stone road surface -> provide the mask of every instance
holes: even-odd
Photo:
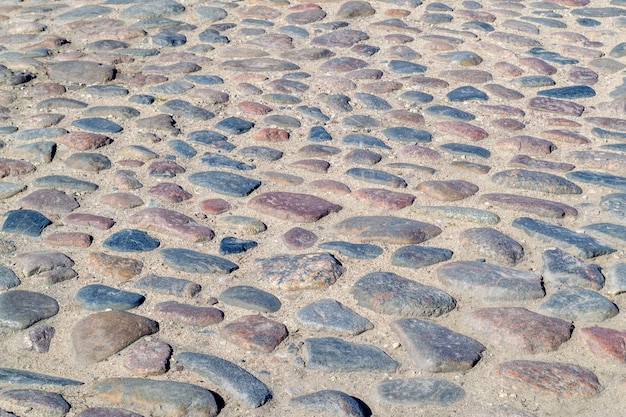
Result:
[[[626,199],[626,1],[622,0],[427,0],[316,1],[292,0],[215,1],[188,0],[0,1],[0,416],[459,416],[620,416],[626,387]]]

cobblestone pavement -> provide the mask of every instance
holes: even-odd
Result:
[[[453,416],[620,416],[626,391],[626,297],[626,0],[500,1],[496,0],[248,1],[108,0],[104,2],[0,0],[0,355],[0,416]]]

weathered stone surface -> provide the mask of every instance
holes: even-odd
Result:
[[[63,61],[53,65],[47,74],[54,80],[65,83],[89,84],[100,83],[112,80],[115,77],[116,71],[114,67],[93,62],[87,61],[68,61]]]
[[[65,378],[48,375],[27,371],[8,368],[0,368],[0,381],[12,384],[27,385],[31,385],[35,384],[40,385],[49,385],[70,386],[81,385],[84,383],[82,382]]]
[[[71,337],[76,356],[76,360],[83,365],[99,362],[106,359],[142,337],[155,333],[159,330],[158,323],[147,318],[123,311],[106,311],[92,314],[79,321],[72,330]]]
[[[220,335],[229,341],[247,350],[264,352],[269,353],[275,350],[282,340],[286,338],[288,334],[286,326],[283,324],[258,315],[251,315],[242,317],[225,325],[220,331]]]
[[[189,280],[179,278],[158,276],[151,274],[141,278],[135,282],[135,288],[148,290],[160,293],[186,298],[194,298],[202,289],[201,285]]]
[[[544,263],[541,272],[545,283],[556,287],[565,286],[576,286],[598,290],[604,286],[605,279],[598,266],[580,261],[575,257],[557,248],[549,248],[543,252],[542,257]]]
[[[206,307],[180,303],[175,301],[166,301],[155,305],[155,310],[159,316],[166,320],[180,324],[198,327],[204,327],[216,324],[223,320],[224,315],[221,310],[211,307]]]
[[[0,294],[0,327],[5,327],[13,329],[24,329],[39,321],[58,314],[59,306],[55,299],[44,294],[36,292],[20,290],[13,290]]]
[[[319,245],[318,248],[328,250],[332,250],[336,251],[342,255],[352,258],[359,259],[373,259],[379,256],[383,253],[383,249],[378,246],[370,244],[358,244],[342,241],[333,241],[329,242],[325,242]]]
[[[415,377],[417,378],[396,379],[386,380],[378,384],[377,389],[377,394],[380,399],[386,403],[411,406],[425,406],[429,405],[448,406],[457,402],[465,397],[465,392],[462,388],[455,384],[443,379],[430,377]]]
[[[47,217],[35,210],[21,209],[6,212],[6,218],[2,226],[2,231],[5,232],[22,234],[31,237],[38,237],[45,228],[52,223]]]
[[[501,186],[512,188],[529,190],[561,195],[562,194],[582,194],[582,189],[574,183],[556,175],[552,174],[535,171],[531,171],[519,169],[502,171],[492,176],[492,181]]]
[[[88,255],[87,261],[88,265],[95,269],[104,276],[122,281],[125,281],[141,273],[144,264],[138,260],[111,255],[100,252],[93,252]]]
[[[216,273],[230,273],[240,267],[238,265],[224,258],[187,249],[179,248],[167,248],[160,251],[164,263],[172,268],[186,272],[201,273],[209,274]]]
[[[617,362],[622,363],[626,362],[626,332],[620,331],[613,329],[594,326],[580,329],[579,332],[580,338],[593,354],[609,362]]]
[[[394,372],[400,365],[383,351],[373,346],[348,342],[338,338],[332,337],[323,337],[321,338],[309,338],[304,341],[304,345],[307,353],[306,364],[307,369],[318,370],[329,372],[358,372],[362,371],[379,372]]]
[[[63,417],[68,413],[71,407],[69,403],[58,393],[34,389],[13,389],[4,391],[0,395],[0,404],[18,413],[38,413],[42,415],[53,417]]]
[[[226,172],[218,171],[210,171],[206,172],[199,172],[189,175],[188,180],[193,184],[205,187],[220,194],[238,197],[243,197],[248,195],[261,185],[261,181]]]
[[[5,291],[11,288],[18,286],[21,282],[15,273],[9,268],[5,266],[0,264],[0,291]]]
[[[360,402],[354,398],[343,392],[335,390],[322,390],[319,391],[294,397],[289,400],[289,405],[297,409],[302,409],[314,414],[319,413],[328,413],[336,416],[349,417],[365,417],[367,414]]]
[[[262,259],[258,259],[256,263],[259,275],[261,280],[267,280],[273,287],[285,290],[298,290],[320,288],[325,288],[333,284],[343,274],[343,268],[340,262],[336,260],[333,256],[327,253],[313,253],[315,254],[295,255],[281,255],[269,258]]]
[[[379,241],[390,243],[411,244],[419,244],[440,234],[441,230],[437,226],[409,219],[389,216],[358,216],[349,218],[335,225],[334,228],[338,231],[354,237],[362,242]]]
[[[490,193],[481,195],[481,199],[488,202],[493,205],[507,209],[514,210],[522,210],[527,213],[550,218],[561,218],[567,216],[577,216],[578,212],[575,208],[562,203],[530,197],[512,194],[500,193]]]
[[[618,310],[617,306],[607,298],[594,291],[578,287],[567,287],[549,296],[538,308],[538,311],[546,314],[552,316],[575,322],[600,322],[613,317],[618,314]]]
[[[258,195],[248,202],[249,207],[280,219],[306,223],[315,221],[331,213],[341,210],[341,206],[329,202],[313,195],[281,192],[272,192]]]
[[[209,241],[214,238],[214,233],[210,228],[197,223],[194,219],[176,211],[159,208],[148,208],[135,213],[129,217],[129,221],[138,227],[176,237],[181,237],[186,240],[191,239],[195,242]]]
[[[455,201],[464,199],[478,192],[479,187],[467,181],[461,180],[447,180],[445,181],[426,181],[419,183],[416,189],[428,195],[429,196],[442,201]]]
[[[156,340],[147,340],[135,344],[129,348],[124,357],[124,366],[135,374],[143,376],[162,375],[169,369],[169,362],[172,352],[171,346],[164,342]]]
[[[473,228],[464,230],[460,235],[460,243],[468,252],[472,252],[490,261],[510,266],[514,266],[522,260],[524,256],[524,249],[518,242],[501,232],[492,228],[485,227],[481,228]]]
[[[92,407],[84,410],[76,415],[78,417],[142,417],[141,415],[124,409],[119,408],[101,407]]]
[[[447,249],[430,247],[415,245],[410,245],[408,246],[403,246],[394,252],[391,259],[391,264],[397,266],[411,268],[415,269],[431,265],[448,260],[452,257],[453,252]]]

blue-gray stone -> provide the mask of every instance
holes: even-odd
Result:
[[[578,185],[566,179],[556,175],[538,171],[532,171],[519,169],[498,172],[492,176],[492,181],[495,183],[505,187],[512,188],[539,191],[546,193],[559,194],[581,194],[582,190]]]
[[[40,128],[36,129],[30,129],[19,131],[10,135],[8,139],[22,141],[26,141],[36,139],[50,139],[57,138],[64,135],[68,133],[68,131],[62,128]]]
[[[616,305],[607,298],[594,291],[577,287],[568,287],[550,296],[545,302],[538,306],[537,311],[543,314],[575,322],[601,322],[617,315],[619,311]]]
[[[555,52],[548,51],[543,48],[539,47],[532,47],[527,53],[538,58],[551,62],[564,65],[575,64],[579,62],[577,59],[565,57]]]
[[[376,110],[391,110],[393,107],[385,100],[379,97],[372,94],[364,93],[359,93],[357,92],[354,96],[358,99],[368,108]]]
[[[575,232],[560,226],[556,226],[546,222],[525,217],[521,217],[514,220],[512,226],[524,230],[530,237],[537,237],[541,240],[557,244],[565,248],[572,248],[577,252],[577,256],[586,259],[615,252],[615,249],[601,242],[594,238],[584,234]]]
[[[194,7],[193,11],[196,17],[203,21],[212,22],[218,21],[223,19],[227,17],[228,14],[225,9],[218,7],[202,6]]]
[[[243,134],[247,132],[254,127],[255,123],[236,117],[229,117],[222,120],[215,125],[215,128],[226,132],[231,134],[238,135]]]
[[[356,259],[375,259],[383,253],[383,249],[378,246],[370,244],[358,244],[342,241],[334,241],[330,242],[326,242],[318,245],[319,249],[333,250],[345,256]]]
[[[553,12],[555,11],[545,10],[536,10],[532,12],[535,15],[544,16],[548,18],[554,19],[558,19],[563,18],[563,15],[559,13]],[[530,21],[532,19],[528,19],[525,17],[521,17],[521,19]],[[540,22],[536,22],[536,23],[541,24]],[[549,26],[549,22],[548,24],[545,26]],[[545,2],[548,3],[550,2]]]
[[[78,100],[66,98],[54,98],[46,99],[38,103],[37,106],[38,109],[51,109],[62,108],[79,109],[88,107],[88,104],[84,102]]]
[[[609,53],[610,56],[614,58],[621,58],[625,56],[626,56],[626,42],[622,42],[613,47]]]
[[[419,73],[423,73],[428,69],[425,66],[408,61],[398,60],[390,60],[388,65],[391,71],[395,73],[406,74]]]
[[[6,218],[3,224],[2,229],[3,232],[21,234],[32,237],[38,237],[45,228],[52,223],[50,220],[40,213],[36,211],[27,209],[23,209],[19,210],[14,210],[6,212]]]
[[[455,384],[444,379],[429,377],[417,377],[413,378],[384,380],[377,387],[377,396],[384,402],[394,405],[423,406],[428,405],[447,406],[457,402],[464,398],[465,392],[462,388]]]
[[[480,64],[483,60],[479,55],[471,51],[455,51],[451,52],[446,52],[437,54],[436,56],[448,62],[461,65],[462,66],[472,66]]]
[[[79,289],[76,295],[76,298],[83,308],[93,311],[116,310],[126,310],[134,308],[144,303],[145,297],[140,294],[121,290],[100,284],[90,284]]]
[[[184,22],[163,17],[154,17],[145,19],[138,22],[132,26],[137,27],[144,29],[172,28],[179,30],[180,29],[185,26]]]
[[[238,153],[243,156],[250,159],[250,161],[259,160],[272,162],[282,158],[283,152],[279,150],[267,147],[259,146],[249,146],[251,147],[246,147],[239,150]]]
[[[594,97],[596,94],[594,89],[588,86],[581,85],[579,86],[571,86],[551,89],[538,91],[536,94],[541,96],[545,96],[554,98],[571,99]]]
[[[112,85],[94,85],[85,88],[84,92],[95,96],[104,97],[117,97],[124,96],[129,94],[129,90],[124,87],[120,86]]]
[[[490,99],[487,94],[471,86],[463,86],[455,89],[446,94],[446,96],[450,101],[455,102],[461,102],[473,100],[477,100],[486,101]]]
[[[64,161],[67,166],[76,169],[87,171],[97,172],[102,170],[111,169],[111,162],[109,158],[102,154],[89,152],[78,152],[71,155]]]
[[[279,310],[282,304],[278,298],[272,294],[263,290],[250,286],[241,285],[230,287],[223,291],[218,297],[220,301],[226,304],[250,310],[262,312],[275,312]]]
[[[301,99],[292,95],[288,94],[274,93],[269,93],[262,96],[263,99],[280,104],[291,105],[300,103]]]
[[[90,116],[116,117],[124,119],[129,119],[137,117],[141,114],[137,109],[129,106],[93,106],[83,112],[83,115]]]
[[[144,94],[140,94],[138,95],[134,95],[130,97],[129,96],[129,101],[135,103],[139,104],[148,105],[153,104],[155,100],[155,97],[151,95]]]
[[[442,3],[438,2],[432,2],[434,3],[429,3],[426,7],[427,12],[428,11],[439,11],[444,12],[449,11],[453,11],[454,9]]]
[[[121,126],[116,123],[103,118],[94,117],[88,118],[78,119],[72,122],[73,126],[89,131],[101,133],[117,133],[123,130],[122,126]]]
[[[306,72],[300,71],[299,72],[295,72],[287,73],[282,76],[282,79],[287,80],[293,80],[310,78],[311,74]],[[310,88],[307,85],[306,89]],[[305,85],[307,84],[302,84]]]
[[[291,128],[293,129],[298,128],[302,125],[299,120],[291,116],[274,114],[264,118],[264,123],[268,125],[272,125],[281,127],[286,128]]]
[[[584,27],[593,27],[600,26],[601,22],[597,20],[589,18],[577,18],[576,21],[578,24]]]
[[[170,267],[180,271],[198,273],[230,273],[239,268],[238,265],[224,258],[186,249],[178,248],[167,248],[160,251],[165,264]]]
[[[218,193],[238,197],[243,197],[248,195],[261,185],[261,181],[251,178],[244,177],[236,174],[219,171],[209,171],[205,172],[198,172],[189,176],[188,179],[191,183],[208,188]]]
[[[174,80],[176,81],[167,82],[160,84],[154,86],[150,88],[150,92],[157,95],[175,95],[182,94],[187,91],[193,88],[194,84],[190,82],[182,80]],[[171,100],[173,101],[177,101],[188,104],[188,106],[192,106],[191,104],[186,102],[182,100]]]
[[[85,5],[73,9],[65,13],[63,13],[55,17],[55,20],[63,21],[67,21],[83,19],[87,19],[105,16],[113,11],[113,9],[104,6],[94,5]]]
[[[523,20],[535,23],[539,25],[545,26],[553,28],[565,28],[568,26],[563,22],[555,19],[538,17],[526,16],[521,16],[520,19]],[[562,16],[558,14],[551,14],[551,16],[558,17]]]
[[[57,314],[59,310],[59,305],[55,299],[44,294],[36,292],[19,290],[12,290],[0,294],[0,327],[20,330],[28,328],[33,324],[39,321],[53,316]]]
[[[300,38],[308,38],[309,36],[309,32],[305,29],[299,26],[287,25],[288,26],[283,26],[279,28],[279,32],[292,36]]]
[[[229,43],[230,41],[228,37],[220,34],[217,30],[211,29],[206,29],[198,35],[199,40],[203,42],[214,43]]]
[[[572,180],[617,189],[622,191],[626,191],[626,177],[617,176],[605,173],[588,171],[574,171],[566,174],[566,177]]]
[[[580,16],[601,18],[608,17],[626,16],[626,9],[618,7],[580,7],[582,8],[577,8],[571,11],[572,14]]]
[[[370,345],[351,343],[335,337],[323,337],[321,338],[309,338],[304,341],[305,348],[307,353],[306,367],[312,371],[341,372],[395,372],[399,366],[399,363],[392,359],[383,351],[376,347]]]
[[[601,198],[600,206],[602,210],[611,216],[616,218],[623,222],[626,217],[626,194],[620,193],[615,193],[606,195]]]
[[[379,52],[381,48],[371,45],[359,44],[357,45],[356,45],[351,49],[352,51],[364,56],[371,56]]]
[[[177,355],[177,359],[178,363],[188,370],[196,373],[206,378],[214,385],[225,391],[235,402],[246,405],[250,407],[259,407],[272,398],[272,393],[266,385],[244,369],[233,363],[212,355],[189,352],[182,352]]]
[[[352,417],[365,417],[370,415],[369,412],[366,412],[360,401],[341,391],[333,390],[323,390],[291,398],[289,399],[289,407],[302,408],[312,414],[319,413],[329,415]]]
[[[42,188],[55,188],[66,189],[75,192],[96,191],[99,187],[97,184],[87,181],[77,179],[72,177],[60,175],[51,175],[37,178],[33,184],[35,187]]]
[[[178,156],[185,158],[191,158],[197,155],[197,151],[190,145],[186,141],[176,139],[168,141],[168,145],[173,152]]]
[[[606,285],[605,289],[611,294],[621,294],[626,292],[626,264],[625,262],[613,264],[606,272]]]
[[[12,147],[13,151],[20,155],[29,162],[37,164],[40,163],[49,163],[53,160],[57,147],[56,142],[46,141],[41,142],[29,143]]]
[[[407,187],[407,183],[400,177],[383,171],[356,167],[346,171],[346,174],[357,179],[375,184],[384,185],[394,188],[403,188]]]
[[[148,235],[146,232],[134,229],[125,229],[117,232],[108,237],[103,243],[104,247],[115,251],[124,252],[144,252],[154,250],[160,245],[160,241]]]
[[[208,130],[197,131],[192,132],[187,136],[188,140],[192,142],[199,143],[207,145],[211,145],[227,141],[228,139],[227,137],[217,132]]]
[[[256,241],[240,239],[230,236],[224,238],[220,241],[219,250],[220,254],[223,255],[237,254],[245,252],[259,245]]]
[[[194,298],[202,289],[201,285],[189,280],[179,278],[159,276],[150,274],[136,281],[134,287],[138,289],[142,289],[164,294],[187,298]]]
[[[370,321],[334,299],[322,299],[307,305],[299,310],[296,314],[296,318],[304,325],[316,331],[331,333],[341,336],[352,336],[360,334],[375,327]]]
[[[16,126],[1,126],[0,129],[0,135],[6,135],[11,134],[18,131],[18,127]]]
[[[154,48],[129,48],[119,52],[126,55],[130,55],[134,56],[145,57],[155,56],[159,54],[161,50]]]
[[[464,144],[460,143],[447,143],[440,146],[441,149],[452,154],[455,154],[471,156],[475,156],[483,158],[488,158],[492,155],[489,150],[485,148],[473,145]]]
[[[596,237],[600,239],[618,242],[620,244],[626,244],[626,226],[610,223],[596,223],[581,227],[579,230],[594,237]]]
[[[433,174],[437,171],[434,169],[426,166],[415,164],[409,163],[405,163],[399,162],[401,163],[390,163],[386,164],[387,167],[398,170],[399,172],[403,172],[407,170],[415,171],[419,171],[430,174]]]
[[[425,113],[441,117],[466,121],[475,119],[475,116],[472,114],[453,107],[442,105],[436,105],[428,107],[424,111]]]
[[[273,27],[274,23],[270,21],[261,19],[245,18],[241,21],[242,24],[255,25],[265,27]]]
[[[471,31],[473,29],[480,30],[484,32],[492,32],[496,29],[490,24],[485,22],[477,21],[470,21],[463,23],[461,26],[462,29]]]
[[[390,140],[397,142],[406,143],[413,143],[411,144],[430,142],[432,135],[427,131],[404,127],[391,127],[385,129],[381,132]]]
[[[362,134],[351,134],[347,135],[342,139],[343,143],[353,146],[364,148],[373,148],[390,150],[392,148],[386,144],[381,140],[373,136]]]
[[[215,75],[205,75],[189,74],[184,77],[185,79],[194,83],[204,85],[208,85],[223,84],[224,80],[220,77]]]
[[[316,107],[306,106],[299,106],[295,108],[297,111],[318,121],[322,122],[326,122],[330,120],[330,118],[322,112],[320,108]]]
[[[453,20],[453,16],[449,14],[445,13],[426,13],[421,17],[425,24],[434,25],[448,23]]]
[[[600,146],[600,148],[614,151],[622,152],[626,152],[626,143],[621,143],[619,144],[612,144],[604,145]],[[626,133],[623,134],[625,135],[624,139],[626,139]]]
[[[206,121],[213,118],[215,114],[207,110],[183,100],[177,99],[169,100],[160,107],[163,111],[174,116],[185,117],[196,120]]]
[[[437,216],[464,221],[466,221],[483,224],[498,224],[501,219],[497,214],[486,210],[478,209],[471,207],[449,206],[415,206],[415,212],[433,216]]]
[[[101,40],[89,43],[85,47],[86,49],[101,50],[105,50],[107,51],[125,48],[129,47],[128,43],[123,42],[118,40],[107,39],[105,40]]]
[[[239,170],[250,170],[255,169],[255,165],[250,165],[240,161],[233,159],[221,154],[216,153],[212,153],[206,152],[201,158],[201,162],[206,165],[213,167],[217,167],[228,168]]]
[[[603,287],[605,279],[597,265],[583,262],[579,260],[575,257],[557,248],[547,248],[542,255],[543,265],[541,270],[541,274],[545,282],[554,285],[558,288],[564,286],[576,286],[598,290]]]
[[[465,0],[467,1],[463,1],[462,5],[468,9],[473,10],[481,9],[482,7],[481,3],[478,2],[473,0]]]
[[[16,275],[11,269],[4,266],[0,264],[0,291],[6,291],[6,290],[17,286],[21,283],[19,279]]]
[[[364,129],[378,127],[379,125],[376,119],[370,116],[366,115],[351,115],[343,119],[343,123],[348,126]]]
[[[6,383],[20,385],[47,385],[70,386],[81,385],[84,383],[79,381],[48,375],[22,370],[7,368],[0,368],[0,381]]]
[[[597,137],[603,139],[609,139],[626,140],[626,132],[621,132],[611,131],[597,127],[593,127],[591,130],[592,134]],[[603,145],[602,148],[608,148],[610,147],[617,148],[626,146],[626,145],[622,144],[611,144],[609,145]]]
[[[548,86],[552,86],[557,83],[551,77],[543,75],[532,75],[530,76],[523,76],[515,78],[512,82],[521,86],[526,87],[534,88]]]
[[[422,103],[422,104],[431,102],[435,98],[431,95],[423,92],[412,90],[404,92],[399,96],[406,100],[415,102],[416,103]]]
[[[443,248],[430,247],[415,245],[408,245],[398,249],[392,254],[391,261],[392,265],[415,269],[435,264],[449,260],[453,256],[453,251]]]
[[[142,2],[128,7],[120,12],[121,17],[140,19],[152,19],[161,18],[182,13],[185,11],[185,7],[181,4],[177,2],[169,0],[161,0],[157,1],[152,1],[149,3],[144,3]]]

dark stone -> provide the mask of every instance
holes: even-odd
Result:
[[[428,405],[447,406],[457,402],[464,398],[465,392],[462,388],[455,384],[446,380],[432,377],[418,377],[414,378],[400,379],[382,381],[377,387],[377,393],[380,399],[386,403],[397,405],[419,406]]]
[[[115,251],[124,252],[142,252],[154,250],[160,245],[160,241],[150,236],[145,232],[134,229],[124,229],[109,236],[103,243],[104,247]]]
[[[556,175],[542,172],[518,169],[512,170],[502,171],[492,176],[492,181],[502,186],[512,188],[546,192],[554,194],[582,194],[582,189],[574,183]]]
[[[3,232],[13,233],[17,233],[32,237],[38,237],[45,228],[52,223],[50,220],[37,211],[31,210],[23,209],[9,211],[5,214],[6,218],[3,224],[2,229]]]
[[[206,152],[201,158],[202,163],[211,167],[224,168],[228,168],[238,170],[250,170],[255,169],[255,165],[250,165],[240,161],[235,160],[226,156],[222,154],[216,153],[212,153]]]
[[[170,277],[165,277],[153,275],[147,275],[136,282],[134,286],[139,289],[145,289],[159,293],[181,297],[188,298],[193,298],[200,292],[202,287],[196,283],[185,279]]]
[[[377,372],[395,372],[399,365],[396,361],[392,359],[384,352],[374,346],[347,342],[335,337],[325,337],[321,338],[311,338],[305,339],[304,343],[307,354],[306,367],[313,371],[319,370],[329,372],[358,372],[362,371]]]
[[[576,322],[601,322],[617,315],[619,311],[617,306],[610,301],[609,299],[594,291],[577,287],[569,287],[553,294],[537,308],[539,312],[566,320]]]
[[[422,65],[407,61],[399,60],[390,60],[388,64],[389,68],[390,68],[391,72],[403,74],[424,73],[428,68]]]
[[[221,255],[226,255],[242,253],[256,247],[258,244],[257,242],[250,240],[244,240],[233,237],[224,237],[220,242],[219,251]]]
[[[296,318],[304,325],[314,330],[348,336],[358,335],[374,327],[372,323],[368,320],[337,301],[330,299],[323,299],[307,305],[299,310],[296,314]]]
[[[495,229],[486,227],[476,228],[467,229],[460,234],[460,242],[464,249],[492,261],[510,266],[514,266],[522,260],[524,256],[524,248],[517,242],[503,233]]]
[[[574,86],[564,87],[538,91],[536,95],[550,97],[560,99],[575,99],[593,97],[597,94],[594,89],[584,85],[579,86]]]
[[[55,299],[46,295],[35,292],[20,290],[14,290],[0,294],[0,327],[5,327],[13,329],[24,329],[43,319],[51,317],[57,314],[59,310],[59,305]]]
[[[433,101],[434,97],[430,94],[418,91],[406,91],[399,96],[407,101],[411,101],[416,103],[420,103],[424,104]]]
[[[442,145],[441,144],[440,148],[450,153],[454,154],[471,156],[475,156],[483,158],[488,158],[491,156],[491,152],[487,149],[479,146],[465,144],[459,143],[446,143]]]
[[[604,286],[605,279],[597,265],[583,262],[557,248],[549,248],[543,252],[542,256],[543,264],[541,271],[545,283],[554,285],[558,288],[562,286],[576,286],[598,290]]]
[[[423,267],[435,264],[449,260],[452,256],[453,252],[447,249],[414,245],[407,246],[404,246],[396,250],[391,257],[391,264],[395,266],[417,269]]]
[[[197,151],[192,146],[185,142],[181,140],[176,139],[168,141],[168,145],[173,152],[179,156],[185,158],[191,158],[197,155]]]
[[[59,377],[48,375],[22,370],[7,368],[0,368],[0,381],[11,384],[28,385],[47,385],[70,386],[83,385],[83,382]]]
[[[144,303],[145,297],[140,294],[125,291],[99,284],[91,284],[81,288],[76,294],[76,298],[83,308],[94,311],[115,310],[126,310],[134,308]]]
[[[539,47],[534,47],[527,51],[527,53],[533,56],[537,57],[546,61],[552,62],[563,65],[576,64],[580,61],[572,58],[565,57],[555,52],[548,51],[543,48]],[[575,9],[578,10],[583,10],[581,9]]]
[[[387,145],[381,140],[375,137],[369,135],[363,134],[349,134],[343,138],[343,142],[349,145],[360,147],[369,148],[392,149]]]
[[[229,117],[222,120],[215,125],[215,128],[226,132],[231,134],[238,135],[242,134],[247,132],[254,127],[254,123],[240,118],[234,117]]]
[[[472,114],[453,107],[441,105],[435,105],[429,107],[425,109],[425,113],[430,114],[437,116],[451,119],[462,120],[466,121],[475,119],[475,116]]]
[[[172,32],[168,30],[163,30],[152,37],[152,41],[154,45],[165,47],[172,47],[181,46],[186,44],[187,40],[186,36],[180,33]]]
[[[446,96],[450,101],[455,102],[463,102],[473,100],[487,101],[489,98],[487,94],[471,86],[463,86],[455,89],[446,94]]]
[[[623,191],[626,191],[626,177],[623,177],[610,174],[588,171],[576,171],[566,174],[567,178],[577,181],[613,188]]]
[[[255,179],[244,177],[239,175],[221,171],[210,171],[206,172],[198,172],[190,175],[188,179],[191,183],[208,188],[218,193],[238,197],[243,197],[248,195],[262,184],[261,182]]]
[[[291,398],[288,403],[291,407],[303,409],[310,413],[326,413],[337,416],[354,417],[365,417],[368,415],[361,403],[354,398],[340,391],[334,390],[322,390],[319,391]],[[366,3],[369,7],[369,3],[353,1],[344,3],[344,4],[353,3]]]
[[[212,119],[215,115],[211,112],[198,106],[195,106],[188,102],[183,100],[176,99],[174,100],[169,100],[162,105],[161,108],[164,112],[175,116],[186,117],[191,119],[204,121]]]
[[[256,160],[273,162],[282,158],[283,152],[279,150],[267,147],[259,146],[251,146],[249,147],[241,148],[238,153],[243,156],[249,158],[251,162]]]
[[[5,291],[9,289],[17,286],[21,283],[19,279],[14,272],[10,269],[0,264],[0,291]]]
[[[379,97],[372,94],[364,93],[356,93],[355,96],[358,99],[368,108],[375,110],[391,110],[393,107],[385,100]]]
[[[161,250],[161,255],[166,265],[180,271],[196,273],[203,273],[207,274],[216,273],[230,273],[239,268],[238,265],[226,259],[200,252],[179,248],[169,248]]]
[[[188,140],[192,142],[199,143],[207,145],[215,145],[228,140],[227,137],[216,132],[208,130],[202,130],[191,132],[188,136]]]
[[[243,285],[230,287],[223,291],[218,297],[220,301],[226,304],[250,310],[262,312],[275,312],[279,310],[282,304],[279,299],[272,294],[252,286],[244,286]]]
[[[111,133],[117,133],[123,130],[122,126],[103,118],[95,117],[90,118],[77,119],[73,123],[72,121],[72,125],[78,128],[94,132]]]
[[[425,130],[421,130],[404,127],[390,127],[392,128],[387,128],[381,131],[387,138],[393,141],[403,143],[408,143],[412,144],[430,142],[431,140],[431,134]]]
[[[328,250],[333,250],[345,256],[356,259],[375,259],[383,253],[383,249],[378,246],[370,244],[358,244],[341,241],[333,241],[331,242],[326,242],[318,245],[318,248]]]

